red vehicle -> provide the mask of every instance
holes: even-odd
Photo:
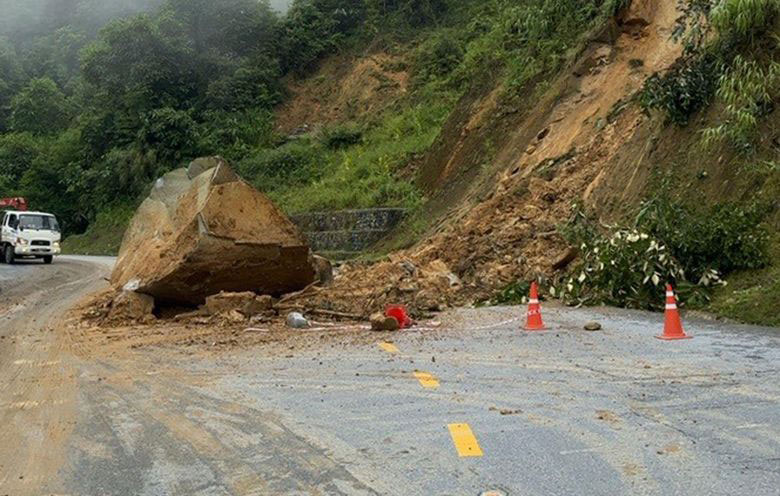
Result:
[[[13,197],[11,198],[0,198],[0,210],[6,209],[10,209],[18,211],[28,211],[28,206],[27,202],[25,198],[17,197]]]

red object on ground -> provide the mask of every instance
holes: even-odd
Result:
[[[0,198],[0,209],[10,208],[15,210],[22,211],[28,211],[28,206],[27,202],[25,198],[17,197],[11,198]]]
[[[530,290],[529,305],[527,315],[527,322],[524,329],[528,331],[538,331],[547,329],[544,324],[542,319],[541,308],[538,296],[538,286],[536,282],[532,282]]]
[[[665,322],[663,335],[655,337],[659,339],[668,340],[689,339],[693,336],[686,335],[683,329],[677,305],[675,294],[671,285],[667,283],[666,292]]]
[[[403,329],[412,325],[412,321],[408,314],[406,307],[402,305],[391,305],[386,308],[385,316],[392,317],[396,319],[399,323],[399,327]]]

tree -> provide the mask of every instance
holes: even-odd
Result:
[[[168,0],[167,8],[175,13],[175,18],[184,25],[197,53],[202,55],[208,51],[235,57],[242,57],[257,52],[269,52],[275,37],[275,29],[277,22],[276,14],[271,9],[267,0],[222,0],[218,2],[211,0]]]
[[[80,67],[79,56],[80,51],[87,43],[87,34],[68,26],[59,29],[51,34],[37,38],[24,53],[23,62],[27,73],[33,77],[49,77],[55,80],[61,88],[65,88],[71,80],[79,74]]]
[[[231,112],[244,110],[251,107],[269,109],[281,102],[282,88],[279,81],[280,73],[277,61],[265,57],[261,57],[245,64],[232,74],[210,83],[206,97],[208,105],[211,109]]]
[[[186,158],[190,158],[194,155],[197,143],[196,124],[187,112],[180,111],[168,107],[148,112],[143,118],[143,123],[138,135],[140,144],[144,152],[153,151],[159,162],[172,165]]]
[[[326,53],[333,51],[339,44],[341,37],[336,28],[338,24],[335,18],[322,11],[312,0],[296,0],[287,15],[282,28],[279,45],[280,64],[284,73],[293,72],[304,73],[310,69],[314,61]]]
[[[79,232],[86,228],[88,217],[85,213],[96,207],[90,204],[91,190],[97,186],[93,183],[81,188],[80,180],[82,176],[83,148],[78,129],[70,129],[53,138],[47,139],[46,144],[34,158],[22,176],[19,182],[22,194],[37,208],[55,213],[69,232]]]
[[[153,19],[145,14],[125,20],[115,21],[101,31],[98,41],[88,46],[83,53],[82,70],[86,82],[94,87],[106,107],[115,107],[137,115],[162,107],[187,108],[196,95],[196,84],[192,63],[192,54],[185,39],[167,37]]]
[[[53,134],[67,127],[71,117],[70,105],[65,96],[53,80],[47,77],[31,80],[21,92],[13,98],[11,105],[11,126],[14,131],[21,132],[28,132],[38,135]]]
[[[15,48],[6,40],[0,37],[0,133],[6,131],[10,125],[11,103],[13,97],[21,87],[24,76]]]
[[[2,173],[6,180],[14,183],[18,181],[41,152],[41,146],[38,139],[27,133],[12,134],[0,135],[0,164],[2,164]]]
[[[397,23],[408,26],[417,27],[436,22],[447,9],[447,0],[365,0],[372,17],[370,20],[371,24],[377,25],[386,24],[388,17]]]

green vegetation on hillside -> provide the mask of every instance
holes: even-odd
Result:
[[[517,108],[519,102],[541,94],[584,45],[586,33],[598,33],[629,0],[294,0],[285,16],[272,9],[267,0],[25,0],[0,2],[0,196],[25,195],[35,208],[57,213],[70,237],[65,246],[71,252],[110,253],[117,249],[125,223],[156,177],[201,155],[223,155],[248,180],[289,212],[397,205],[413,209],[404,232],[392,247],[420,236],[430,220],[415,168],[436,141],[453,110],[476,90],[501,87],[500,108]],[[689,164],[724,160],[739,171],[740,191],[762,190],[754,196],[717,201],[700,196],[680,202],[678,190],[666,197],[648,199],[644,218],[624,219],[622,228],[581,230],[571,239],[584,246],[585,280],[558,281],[557,288],[576,300],[646,307],[657,304],[655,272],[675,272],[692,304],[713,297],[711,309],[749,321],[769,323],[780,294],[774,278],[780,263],[776,200],[778,175],[777,106],[780,89],[780,7],[777,0],[684,0],[675,35],[685,49],[673,68],[649,78],[637,100],[649,115],[668,121],[667,128],[695,134],[688,147],[657,167],[692,176]],[[297,136],[280,136],[273,112],[288,99],[289,83],[309,77],[329,55],[340,54],[344,57],[388,53],[409,77],[408,84],[382,112],[359,114]],[[731,272],[734,292],[722,287],[707,295],[693,288],[701,281],[715,283]],[[742,298],[760,296],[754,311],[740,312]],[[522,292],[522,281],[504,292],[507,300]],[[605,249],[620,263],[603,267]],[[654,251],[653,267],[646,263],[648,250]]]
[[[307,74],[324,55],[371,38],[380,25],[386,30],[412,30],[432,24],[448,11],[446,2],[431,0],[376,1],[298,0],[283,18],[264,0],[178,0],[104,3],[97,9],[92,0],[37,0],[4,6],[4,21],[0,28],[0,195],[28,195],[34,207],[58,214],[68,234],[85,232],[104,211],[138,202],[153,179],[199,155],[220,154],[233,161],[268,165],[268,171],[246,166],[245,170],[269,178],[284,164],[271,163],[274,157],[283,158],[286,150],[276,150],[281,139],[273,133],[272,109],[284,99],[284,76]],[[343,171],[341,181],[359,180],[356,188],[382,188],[382,192],[360,199],[365,204],[409,198],[414,202],[415,192],[389,173],[391,165],[407,152],[402,149],[385,152],[386,163],[375,172],[355,151],[353,160],[364,163],[351,177]],[[324,165],[336,162],[335,152],[312,150],[323,155],[307,175],[287,174],[299,190],[332,173]],[[420,150],[420,145],[409,145],[408,151]],[[283,180],[278,188],[291,186]]]
[[[128,5],[107,3],[90,15],[91,0],[37,0],[26,6],[7,6],[18,23],[1,26],[0,49],[0,194],[28,195],[35,207],[57,213],[69,235],[86,231],[102,212],[138,202],[153,179],[199,155],[219,154],[238,165],[240,172],[291,211],[384,205],[417,206],[422,199],[413,175],[402,170],[431,145],[457,100],[472,84],[485,78],[484,67],[492,67],[491,76],[506,79],[508,88],[518,88],[543,76],[551,77],[588,28],[610,15],[623,3],[615,0],[525,0],[521,1],[387,0],[296,0],[283,18],[263,0],[149,0]],[[285,99],[284,78],[308,75],[325,55],[342,50],[358,52],[373,43],[410,51],[405,61],[412,78],[412,91],[382,115],[361,116],[358,121],[291,142],[275,134],[272,109]]]
[[[666,194],[649,199],[651,218],[640,217],[635,228],[647,233],[665,250],[666,258],[653,266],[636,243],[615,243],[622,259],[642,262],[628,274],[608,265],[603,271],[587,264],[599,258],[592,253],[598,243],[585,242],[586,261],[584,282],[575,277],[562,285],[569,298],[633,306],[657,306],[661,301],[651,275],[661,273],[661,280],[678,281],[682,298],[695,308],[701,308],[747,322],[777,325],[777,309],[780,304],[780,286],[776,283],[780,261],[780,239],[776,234],[780,215],[777,129],[778,117],[776,107],[780,93],[780,4],[774,0],[687,0],[682,3],[684,14],[678,21],[677,37],[684,46],[683,56],[669,72],[648,78],[639,100],[649,112],[660,111],[676,129],[692,128],[695,137],[658,169],[667,171],[670,188],[662,188]],[[727,203],[712,196],[723,189],[712,183],[710,194],[692,189],[693,182],[703,186],[710,181],[731,185],[732,192],[743,192],[743,196],[732,196]],[[710,180],[707,170],[718,171],[722,162],[735,169]],[[663,273],[670,263],[683,270],[683,275]]]

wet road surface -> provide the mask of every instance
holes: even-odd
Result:
[[[0,437],[5,441],[0,448],[0,494],[145,495],[289,494],[358,495],[474,495],[493,488],[512,495],[619,494],[780,495],[780,340],[776,330],[685,318],[686,331],[696,336],[691,340],[667,342],[652,339],[662,328],[662,315],[611,309],[574,309],[545,305],[543,314],[551,332],[520,332],[522,308],[462,309],[443,316],[441,327],[378,335],[370,345],[333,341],[301,347],[282,343],[232,352],[194,353],[157,347],[93,359],[73,348],[66,335],[50,330],[66,309],[86,293],[102,287],[111,259],[61,258],[51,266],[0,267]],[[582,330],[583,322],[599,320],[605,329],[594,333]]]

